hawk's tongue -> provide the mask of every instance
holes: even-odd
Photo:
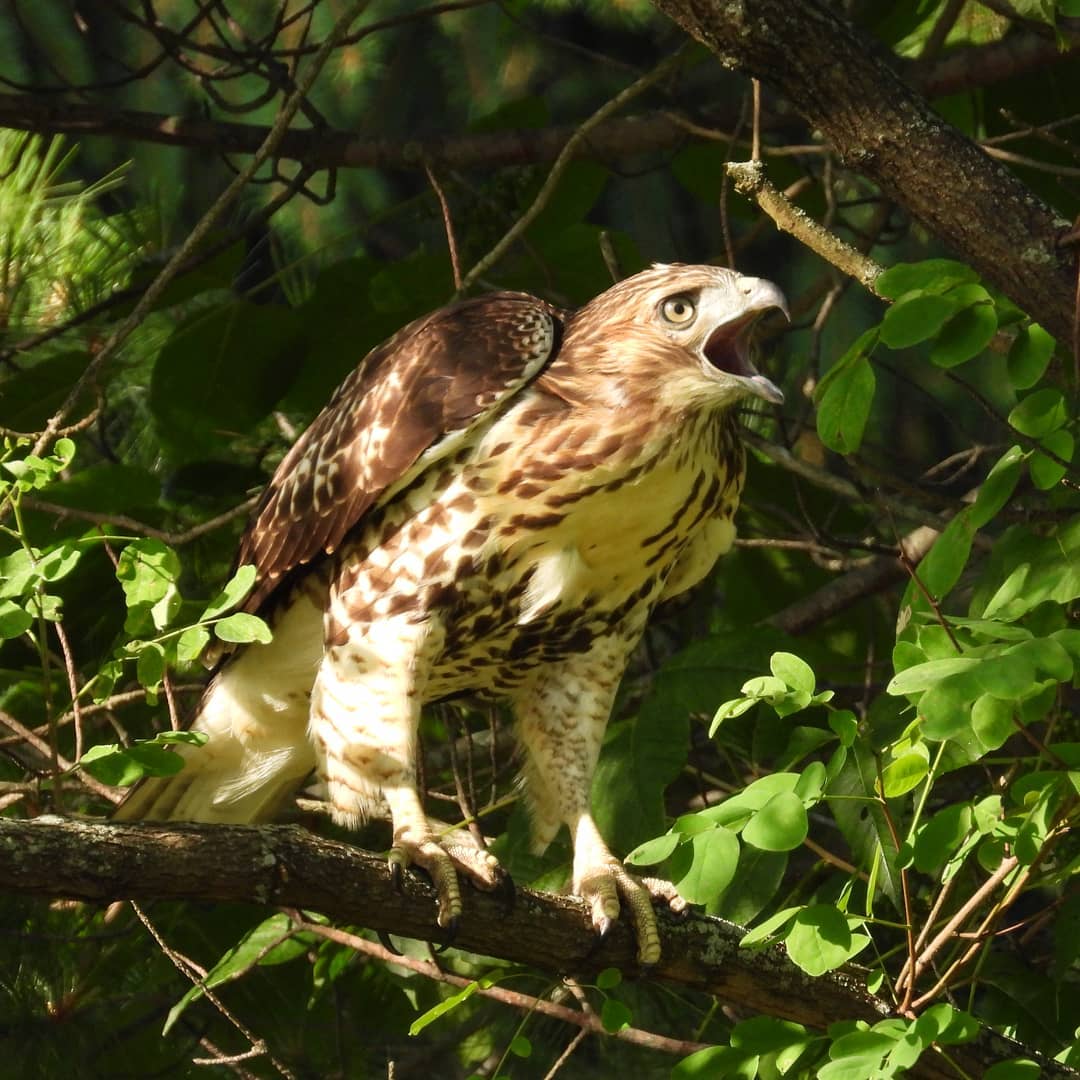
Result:
[[[749,338],[752,327],[760,315],[761,311],[750,314],[741,320],[721,326],[714,330],[706,342],[703,351],[706,358],[717,369],[740,379],[752,394],[779,405],[784,399],[783,394],[775,384],[756,370],[749,359]]]

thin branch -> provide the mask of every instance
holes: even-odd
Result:
[[[676,70],[683,61],[688,50],[684,46],[607,102],[597,110],[577,128],[567,141],[552,167],[543,185],[530,206],[490,251],[476,263],[463,280],[462,290],[467,289],[490,268],[497,263],[523,234],[546,206],[566,169],[593,130],[605,120],[647,89]]]
[[[488,987],[478,986],[474,993],[528,1013],[538,1013],[581,1028],[584,1033],[608,1034],[622,1041],[679,1056],[683,1056],[706,1048],[707,1044],[674,1039],[641,1029],[628,1027],[609,1034],[597,1014],[568,1008],[546,1000],[497,986]],[[435,981],[463,988],[472,985],[475,980],[458,976],[443,970],[431,962],[395,954],[381,945],[351,933],[305,920],[295,911],[287,911],[297,929],[315,934],[385,963],[391,963],[408,969]]]
[[[775,222],[780,229],[789,233],[842,272],[856,279],[871,292],[878,296],[875,283],[883,268],[877,263],[827,230],[789,200],[766,179],[761,161],[753,160],[748,162],[728,162],[726,168],[740,193],[752,198]]]
[[[461,293],[463,286],[458,251],[450,208],[444,192],[430,166],[425,162],[424,167],[425,173],[441,207],[454,282],[456,291]]]
[[[131,900],[131,908],[163,953],[183,976],[188,979],[249,1042],[251,1049],[238,1057],[217,1058],[199,1063],[216,1064],[245,1059],[264,1055],[282,1076],[295,1080],[294,1075],[271,1054],[264,1040],[258,1037],[240,1021],[205,982],[206,971],[201,969],[191,961],[167,944],[139,904]]]
[[[320,50],[313,58],[302,78],[297,81],[297,89],[284,104],[264,140],[245,168],[239,172],[197,224],[180,247],[161,270],[128,316],[107,339],[76,382],[60,407],[50,419],[32,452],[40,455],[51,442],[85,389],[120,346],[141,323],[192,254],[209,235],[226,210],[236,199],[261,167],[273,154],[332,52],[353,21],[367,5],[367,0],[354,0],[335,24]]]
[[[260,496],[256,495],[222,513],[179,532],[163,530],[122,514],[101,513],[70,507],[31,497],[24,497],[21,504],[26,508],[101,525],[110,525],[125,529],[133,533],[158,539],[172,546],[182,546],[250,512],[258,502]]]

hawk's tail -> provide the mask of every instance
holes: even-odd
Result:
[[[244,665],[229,665],[209,686],[190,728],[209,736],[202,746],[182,745],[175,750],[184,760],[183,768],[173,776],[148,778],[139,782],[114,813],[114,820],[190,821],[242,825],[271,819],[314,767],[314,754],[307,736],[307,698],[302,692],[295,707],[272,708],[263,692],[246,692]]]

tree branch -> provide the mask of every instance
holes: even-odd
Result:
[[[0,878],[7,893],[104,903],[118,898],[240,902],[318,911],[333,919],[409,937],[439,941],[443,932],[436,927],[434,890],[415,875],[406,875],[401,894],[394,890],[384,858],[291,826],[123,825],[69,821],[52,816],[30,820],[0,820]],[[888,1014],[888,1005],[867,993],[860,975],[836,973],[813,979],[797,968],[779,950],[743,951],[738,946],[742,930],[723,920],[694,915],[682,921],[660,915],[665,955],[649,977],[715,995],[742,1008],[784,1018],[817,1028],[841,1019],[875,1021]],[[612,966],[633,972],[636,947],[626,922],[618,923],[606,939],[597,944],[582,900],[521,889],[511,910],[498,895],[469,891],[454,946],[553,972],[588,976]],[[1019,1046],[990,1036],[976,1044],[949,1050],[971,1075],[980,1075],[991,1062],[1020,1052]],[[944,1062],[927,1053],[910,1075],[935,1080],[957,1075]],[[1045,1062],[1043,1076],[1067,1076],[1068,1071]]]
[[[577,129],[575,124],[528,130],[427,136],[422,140],[370,138],[331,128],[289,130],[274,151],[282,159],[301,162],[313,170],[336,168],[392,168],[418,170],[427,165],[441,169],[495,167],[553,162]],[[46,134],[110,137],[239,155],[255,153],[269,132],[264,126],[190,115],[170,114],[84,103],[32,93],[0,93],[0,127]],[[956,93],[1061,62],[1080,51],[1080,43],[1061,50],[1053,39],[1021,32],[999,42],[952,51],[932,64],[916,61],[903,66],[905,79],[930,97]],[[610,162],[639,154],[672,149],[687,140],[687,129],[663,109],[605,121],[590,132],[587,144],[577,147],[576,155]],[[735,126],[737,115],[709,117],[711,125]]]
[[[725,65],[759,78],[785,96],[811,126],[822,132],[846,165],[874,181],[886,195],[897,202],[1064,343],[1071,340],[1075,284],[1075,258],[1058,244],[1068,224],[1013,175],[935,113],[926,101],[906,83],[880,45],[820,0],[653,0],[654,4],[712,50]]]

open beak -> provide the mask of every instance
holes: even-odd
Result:
[[[746,278],[739,283],[746,295],[744,311],[736,318],[716,328],[710,335],[702,349],[705,359],[715,368],[733,377],[745,386],[747,392],[775,404],[782,404],[784,397],[782,391],[769,379],[757,372],[750,360],[750,344],[753,327],[765,312],[778,309],[789,319],[786,298],[776,285],[766,280]]]

